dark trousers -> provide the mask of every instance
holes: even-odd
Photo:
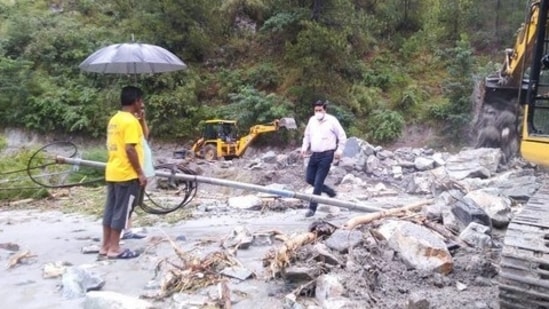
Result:
[[[313,152],[309,160],[306,173],[306,182],[314,187],[313,194],[315,195],[319,195],[323,192],[327,193],[331,197],[335,196],[335,191],[331,188],[323,184],[327,176],[332,162],[334,158],[334,152],[332,149],[331,151],[317,152]],[[318,203],[310,201],[309,209],[316,211]]]

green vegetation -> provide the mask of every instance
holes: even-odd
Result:
[[[67,183],[81,183],[86,184],[89,186],[100,186],[104,185],[104,176],[105,172],[104,169],[92,168],[94,167],[77,166],[78,170],[71,173]],[[93,148],[83,151],[81,158],[85,160],[88,160],[100,162],[106,162],[108,158],[108,153],[104,147]]]
[[[45,197],[49,194],[46,189],[33,182],[27,173],[27,165],[35,150],[22,150],[15,154],[1,157],[0,162],[0,200],[8,200],[6,201],[28,198],[34,198],[36,199]]]
[[[293,116],[302,125],[311,114],[310,102],[319,99],[330,100],[330,111],[338,116],[350,134],[383,143],[397,139],[405,124],[424,123],[442,126],[449,137],[454,137],[469,122],[473,76],[486,71],[482,58],[499,62],[503,48],[512,45],[514,33],[523,19],[523,1],[421,0],[311,0],[305,1],[269,0],[121,1],[99,0],[72,1],[54,0],[0,1],[0,122],[6,126],[23,127],[42,132],[61,132],[103,138],[108,117],[118,108],[119,88],[135,82],[146,91],[147,116],[154,136],[159,139],[191,139],[196,137],[199,121],[212,117],[232,117],[238,119],[242,128],[280,116]],[[133,35],[136,41],[159,45],[173,52],[189,65],[187,71],[134,77],[85,73],[78,70],[78,64],[94,51],[110,44],[130,41]],[[284,138],[299,138],[299,133]]]

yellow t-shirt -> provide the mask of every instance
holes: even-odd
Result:
[[[142,142],[143,140],[143,132],[138,120],[133,114],[123,111],[118,111],[110,120],[108,125],[107,132],[108,161],[106,167],[105,175],[106,181],[119,182],[137,179],[138,175],[132,166],[127,156],[125,148],[127,144],[134,144],[139,158],[140,165],[143,166],[144,154]]]

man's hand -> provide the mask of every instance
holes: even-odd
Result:
[[[301,150],[300,153],[302,159],[303,159],[308,156],[308,151],[305,151]]]
[[[145,118],[145,109],[143,108],[144,109],[139,109],[141,110],[135,113],[135,117],[139,120],[144,120]]]
[[[334,154],[334,160],[339,161],[341,159],[342,155],[342,153],[338,151],[337,150]]]
[[[142,173],[140,173],[138,177],[139,177],[139,182],[141,187],[145,187],[147,184],[147,180],[146,176]]]

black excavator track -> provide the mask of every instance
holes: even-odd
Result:
[[[499,280],[499,296],[501,309],[513,308],[520,309],[549,309],[549,182],[546,182],[528,202],[521,212],[515,216],[509,225],[504,241],[501,258]]]

